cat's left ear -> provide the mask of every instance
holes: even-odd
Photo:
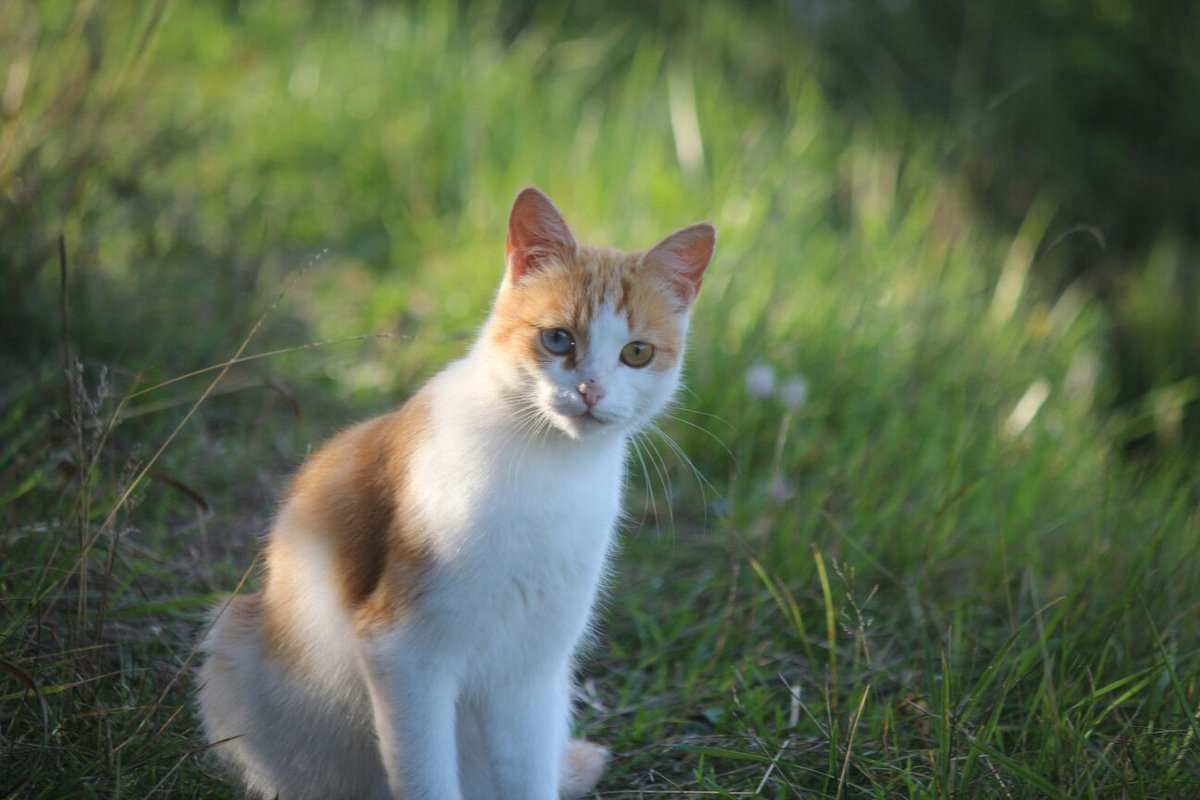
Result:
[[[690,304],[695,298],[700,288],[704,273],[710,262],[714,251],[716,232],[711,224],[699,223],[684,228],[670,235],[646,253],[646,260],[666,268],[679,295],[686,304]]]

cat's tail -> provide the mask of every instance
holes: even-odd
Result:
[[[593,792],[609,759],[609,751],[604,747],[582,739],[577,739],[570,742],[565,755],[561,780],[561,791],[567,798],[582,798]]]
[[[264,776],[268,771],[255,761],[253,746],[247,747],[246,737],[254,739],[259,724],[255,699],[261,655],[259,643],[262,612],[261,594],[234,596],[212,608],[210,627],[200,646],[203,659],[198,670],[198,708],[207,740],[219,759],[254,794],[267,797],[275,788]]]

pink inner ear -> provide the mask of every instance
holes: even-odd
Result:
[[[670,270],[674,282],[684,301],[690,303],[695,297],[701,286],[704,273],[710,263],[715,245],[715,229],[707,223],[698,223],[682,229],[670,235],[648,252],[647,259],[664,266]]]
[[[576,242],[566,222],[549,197],[532,186],[521,191],[515,200],[510,213],[506,247],[506,260],[514,282],[518,280],[528,271],[539,267],[543,259],[550,255],[570,255],[576,249]]]

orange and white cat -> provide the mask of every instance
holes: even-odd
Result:
[[[514,201],[509,220],[506,269],[491,315],[467,355],[438,374],[397,411],[349,428],[309,458],[290,486],[267,542],[263,590],[221,606],[204,643],[198,702],[207,738],[253,794],[267,798],[390,798],[401,800],[547,800],[590,793],[608,758],[603,747],[571,738],[572,657],[585,635],[619,517],[628,439],[665,407],[679,385],[690,308],[712,255],[715,231],[705,223],[681,229],[648,251],[629,253],[579,244],[548,196],[528,187]]]

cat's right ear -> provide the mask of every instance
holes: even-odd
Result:
[[[569,257],[574,254],[577,244],[566,222],[549,197],[535,187],[530,186],[521,191],[516,198],[510,212],[506,248],[506,261],[511,282],[516,283],[527,273],[540,267],[545,259],[553,257]]]

